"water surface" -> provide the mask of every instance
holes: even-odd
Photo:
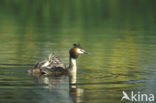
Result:
[[[156,15],[155,11],[156,9],[154,3],[146,0],[129,0],[125,1],[103,0],[92,1],[84,0],[86,1],[80,0],[76,1],[68,0],[66,2],[53,0],[40,1],[42,0],[34,1],[28,0],[24,1],[18,0],[15,1],[1,0],[0,5],[0,49],[0,102],[4,103],[74,103],[78,102],[85,103],[121,103],[122,91],[126,91],[128,94],[131,91],[156,94],[156,69],[156,24]],[[90,52],[90,55],[81,55],[78,60],[77,86],[69,86],[69,76],[55,77],[34,77],[28,74],[27,70],[31,68],[34,63],[47,57],[49,53],[54,52],[58,55],[67,66],[68,64],[68,52],[73,43],[81,43],[82,47],[87,51]]]

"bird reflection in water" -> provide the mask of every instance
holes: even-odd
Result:
[[[77,88],[77,84],[76,79],[77,79],[76,77],[76,73],[72,73],[74,74],[60,75],[54,75],[48,76],[36,74],[34,75],[33,76],[35,80],[36,81],[40,84],[44,86],[42,87],[45,88],[49,89],[49,91],[55,95],[59,96],[58,95],[58,93],[60,97],[64,97],[64,96],[69,98],[71,102],[76,103],[82,102],[82,99],[84,90],[81,88]]]

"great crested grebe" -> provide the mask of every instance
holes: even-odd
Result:
[[[51,53],[47,59],[36,63],[31,70],[27,71],[34,74],[54,75],[60,75],[68,73],[70,74],[74,74],[76,75],[77,70],[76,59],[78,58],[79,54],[88,54],[88,52],[87,52],[83,49],[81,48],[80,44],[73,44],[73,49],[72,47],[69,51],[69,66],[67,67],[62,63],[61,62],[59,58],[57,57],[52,53]]]

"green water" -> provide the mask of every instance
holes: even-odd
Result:
[[[79,0],[75,1],[71,0],[64,1],[52,0],[8,0],[1,0],[0,3],[0,103],[75,103],[79,102],[84,103],[121,103],[122,91],[126,91],[128,94],[132,91],[144,93],[151,93],[156,95],[156,18],[156,12],[155,1],[139,0]],[[35,78],[28,74],[26,70],[30,69],[35,62],[46,58],[51,51],[55,52],[57,56],[61,58],[64,63],[68,66],[68,52],[73,43],[80,43],[84,49],[90,53],[90,55],[81,55],[78,60],[77,86],[73,88],[69,88],[69,80],[68,76],[56,77]],[[128,102],[126,99],[122,102]]]

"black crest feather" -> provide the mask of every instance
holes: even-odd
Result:
[[[80,43],[78,44],[77,45],[76,43],[72,45],[75,47],[80,47]]]

